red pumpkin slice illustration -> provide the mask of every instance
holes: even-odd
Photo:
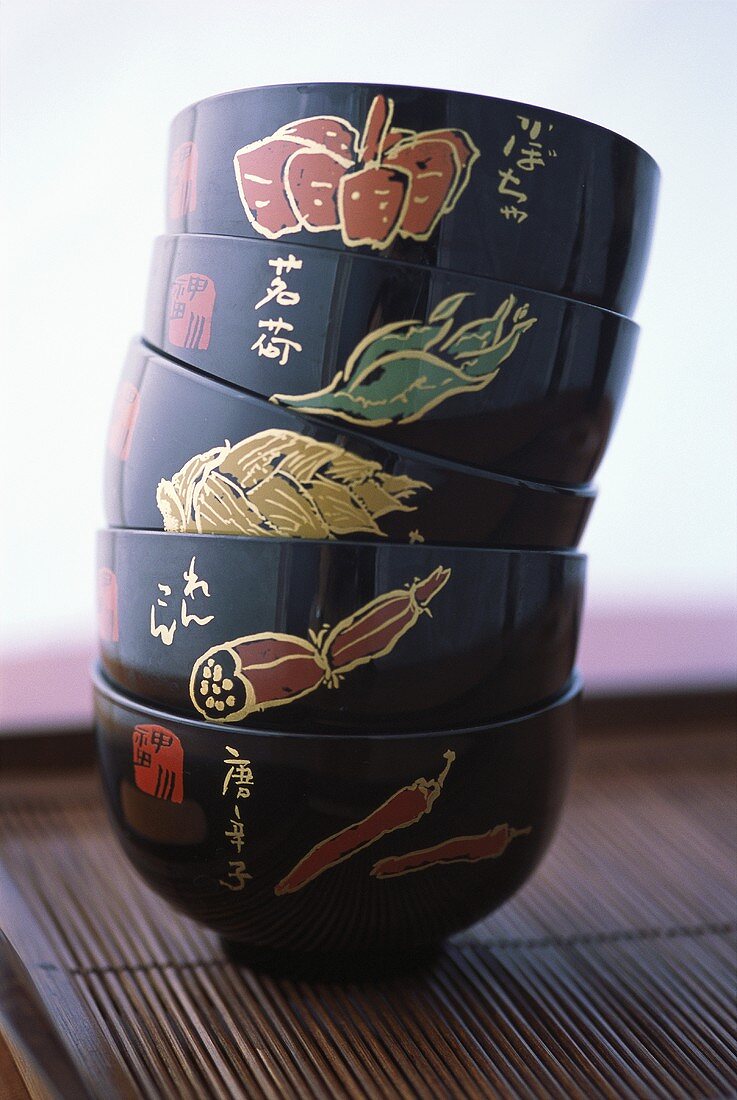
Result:
[[[307,141],[343,159],[346,167],[354,163],[356,159],[356,149],[359,136],[358,131],[344,119],[331,116],[314,116],[284,125],[276,132],[275,137],[295,138]]]
[[[408,173],[401,170],[378,167],[371,167],[343,177],[340,182],[338,200],[343,240],[347,246],[370,245],[378,249],[386,249],[396,236],[407,208],[411,178]]]
[[[300,149],[289,158],[285,170],[286,189],[301,226],[313,233],[341,228],[338,208],[338,188],[345,171],[345,162],[328,152],[317,149]]]
[[[250,222],[260,234],[274,240],[300,228],[300,222],[287,194],[283,177],[287,161],[299,148],[310,147],[308,142],[298,139],[289,140],[271,137],[242,148],[235,153],[234,162],[240,197]]]
[[[343,240],[349,246],[368,244],[380,249],[386,248],[395,237],[406,213],[411,175],[400,167],[383,167],[381,161],[385,141],[390,129],[393,106],[393,101],[377,95],[370,106],[360,148],[360,157],[366,167],[345,175],[340,181],[338,203]]]
[[[455,185],[451,190],[443,208],[442,214],[448,213],[456,204],[460,196],[468,183],[473,165],[480,156],[480,152],[466,132],[458,129],[441,130],[424,132],[417,136],[422,142],[434,140],[449,142],[453,147],[457,155],[460,167]]]
[[[332,116],[313,116],[286,124],[269,137],[252,143],[235,152],[234,163],[240,197],[249,220],[259,234],[274,239],[303,229],[314,232],[340,229],[346,246],[366,245],[385,250],[398,234],[420,240],[428,239],[441,216],[451,210],[465,187],[479,152],[465,131],[451,129],[422,132],[391,126],[394,102],[379,94],[370,105],[362,138],[347,120]]]
[[[388,131],[384,140],[383,150],[384,156],[399,143],[411,137],[415,137],[415,131],[393,127]]]
[[[460,172],[460,165],[456,151],[448,141],[412,139],[407,145],[400,144],[387,155],[385,163],[405,170],[411,177],[408,206],[400,227],[400,233],[414,238],[425,239],[431,234],[443,212],[445,203],[454,187]]]
[[[393,99],[387,99],[382,95],[378,95],[373,100],[368,112],[361,141],[359,145],[358,158],[366,166],[380,162],[383,152],[386,139],[390,130],[394,107]]]

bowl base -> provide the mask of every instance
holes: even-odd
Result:
[[[234,964],[277,977],[287,977],[308,980],[351,981],[372,980],[385,976],[393,976],[425,968],[434,961],[441,949],[441,942],[411,950],[358,952],[354,954],[334,953],[321,954],[292,952],[273,948],[255,946],[241,942],[221,938],[221,944],[227,956]]]

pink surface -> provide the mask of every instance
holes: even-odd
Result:
[[[645,690],[665,690],[729,686],[737,683],[737,616],[734,611],[717,609],[661,609],[626,608],[593,611],[584,617],[578,661],[589,694]],[[94,643],[78,642],[23,654],[4,654],[0,663],[0,729],[10,730],[89,726],[93,704],[88,672],[94,660]]]
[[[737,609],[646,609],[633,607],[593,611],[585,615],[581,632],[578,661],[589,693],[650,689],[683,689],[734,685],[737,681]]]
[[[39,729],[50,727],[72,727],[90,726],[92,711],[92,691],[90,681],[90,669],[95,657],[95,643],[75,643],[63,648],[59,646],[17,655],[4,653],[0,665],[0,730]]]

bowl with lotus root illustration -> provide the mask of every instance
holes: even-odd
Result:
[[[511,551],[413,545],[390,545],[109,530],[98,533],[98,558],[101,668],[109,681],[133,697],[216,725],[347,731],[418,729],[485,722],[526,709],[558,695],[571,675],[575,656],[586,562],[577,552]]]
[[[504,722],[479,727],[388,735],[320,735],[308,730],[292,733],[206,724],[147,707],[119,694],[100,676],[96,683],[97,746],[105,796],[117,836],[128,858],[149,885],[176,908],[255,953],[277,952],[283,958],[382,954],[430,947],[491,913],[527,880],[547,849],[560,814],[571,765],[578,684],[574,679],[554,702]]]
[[[264,241],[182,234],[157,240],[151,268],[144,333],[146,343],[181,361],[289,410],[414,450],[517,477],[575,486],[589,481],[598,467],[624,397],[639,330],[634,322],[603,309],[511,284],[392,261],[377,263],[362,255]]]
[[[551,486],[493,474],[411,452],[319,420],[313,420],[192,372],[134,342],[123,372],[111,420],[106,458],[105,497],[106,519],[111,526],[182,533],[241,535],[253,537],[520,547],[525,548],[571,548],[579,541],[595,497],[595,490]]]
[[[167,210],[167,232],[235,236],[404,260],[416,264],[502,279],[628,313],[635,307],[649,248],[658,182],[658,167],[648,154],[628,140],[594,124],[544,108],[477,95],[424,88],[363,84],[303,84],[247,89],[202,100],[177,115],[171,128]]]

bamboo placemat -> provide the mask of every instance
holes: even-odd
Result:
[[[343,982],[298,980],[260,974],[228,959],[216,937],[176,915],[139,882],[112,842],[94,776],[88,772],[31,779],[21,774],[0,784],[0,861],[19,890],[17,905],[5,903],[5,917],[24,909],[38,936],[25,944],[16,918],[16,945],[76,1046],[93,1084],[104,1098],[126,1094],[124,1085],[105,1078],[119,1061],[133,1080],[132,1094],[151,1098],[414,1097],[729,1097],[737,1095],[737,1056],[735,1050],[736,819],[732,731],[702,728],[682,734],[606,735],[584,741],[562,829],[546,861],[528,886],[499,912],[449,943],[438,958],[416,973]],[[65,981],[90,1013],[82,1041],[60,1009]]]

